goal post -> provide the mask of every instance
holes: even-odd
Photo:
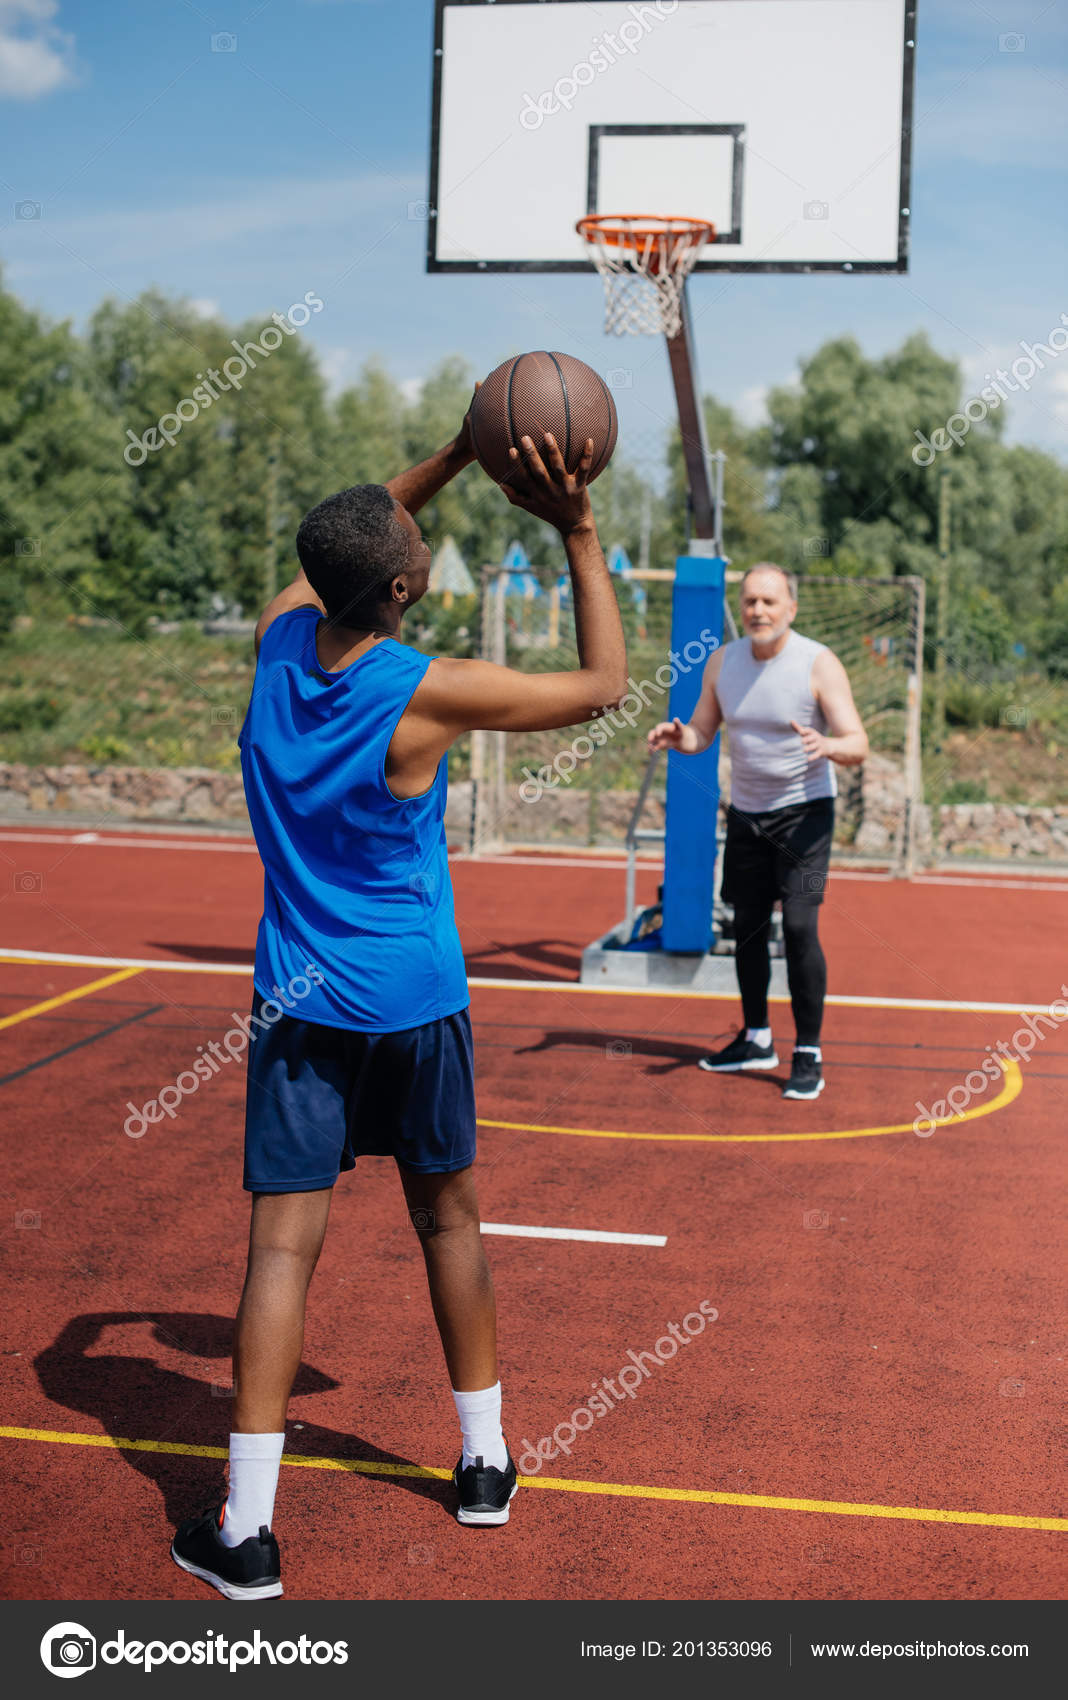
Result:
[[[700,669],[714,647],[697,634],[685,652],[671,653],[671,573],[654,571],[613,578],[628,635],[629,685],[620,707],[582,726],[537,733],[476,732],[472,739],[472,802],[469,852],[475,855],[518,845],[623,848],[647,772],[647,731],[667,715],[672,667]],[[921,714],[925,588],[921,578],[851,578],[811,573],[799,578],[797,631],[828,645],[844,663],[872,749],[863,769],[838,770],[835,854],[910,875],[923,849]],[[502,665],[533,672],[569,669],[577,665],[573,614],[566,578],[525,576],[520,590],[507,568],[485,567],[482,574],[481,656]],[[642,826],[655,832],[664,825],[666,764],[662,762],[646,789]],[[721,781],[729,797],[729,739],[723,740]],[[728,602],[736,602],[741,572],[728,572]]]

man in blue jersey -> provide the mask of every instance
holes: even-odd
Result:
[[[253,1195],[248,1268],[236,1325],[228,1498],[178,1529],[171,1550],[176,1562],[233,1600],[280,1595],[280,1559],[272,1522],[289,1394],[302,1354],[306,1294],[324,1238],[333,1184],[362,1155],[393,1155],[420,1245],[461,1429],[462,1452],[454,1473],[460,1522],[478,1525],[506,1523],[517,1476],[502,1433],[494,1290],[484,1253],[472,1172],[476,1126],[467,981],[455,922],[444,831],[447,749],[470,729],[547,730],[586,721],[619,701],[627,685],[621,621],[586,490],[594,444],[570,475],[555,441],[524,439],[505,490],[511,502],[559,529],[571,572],[579,665],[569,672],[525,674],[483,662],[426,657],[399,641],[402,617],[426,592],[431,555],[413,515],[474,458],[467,420],[455,441],[384,486],[360,486],[329,497],[305,517],[296,539],[301,572],[264,612],[256,629],[257,669],[240,743],[247,801],[265,872],[264,912],[258,933],[249,1049],[244,1186]]]
[[[740,603],[745,636],[718,649],[706,665],[700,698],[689,723],[664,722],[649,733],[649,746],[693,754],[706,750],[723,724],[727,726],[731,764],[731,792],[721,894],[734,909],[735,957],[745,1025],[727,1048],[700,1059],[700,1067],[713,1072],[764,1070],[779,1066],[767,1013],[770,972],[769,933],[774,903],[781,900],[788,977],[796,1037],[786,1099],[816,1099],[824,1088],[820,1042],[828,972],[817,928],[829,863],[837,789],[835,767],[860,765],[869,746],[843,665],[830,649],[792,630],[797,611],[797,579],[772,563],[761,563],[743,575]]]

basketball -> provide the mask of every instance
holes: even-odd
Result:
[[[489,375],[476,394],[471,409],[472,442],[478,460],[485,472],[498,484],[507,482],[512,466],[508,453],[513,446],[521,451],[521,438],[528,434],[541,452],[543,432],[554,436],[570,473],[577,468],[587,438],[593,438],[594,454],[589,479],[591,483],[607,466],[617,443],[618,421],[614,400],[600,376],[585,363],[565,353],[530,352],[506,361]]]

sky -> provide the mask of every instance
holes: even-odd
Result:
[[[630,374],[617,389],[623,451],[639,463],[656,454],[674,410],[665,351],[658,338],[622,342],[602,334],[600,285],[594,277],[428,275],[425,270],[433,0],[0,0],[0,258],[5,284],[26,303],[81,330],[102,299],[131,300],[152,285],[237,321],[264,319],[315,290],[325,303],[306,331],[333,390],[353,381],[367,357],[379,356],[410,395],[442,356],[460,354],[481,374],[521,348],[564,348],[603,371]],[[796,381],[798,363],[834,335],[851,334],[875,358],[923,328],[939,351],[962,361],[967,395],[1068,315],[1068,13],[1053,0],[919,0],[910,272],[902,276],[702,275],[691,286],[702,385],[756,424],[769,387]],[[1008,409],[1007,440],[1034,444],[1068,461],[1068,351],[1048,362]],[[583,6],[596,29],[598,5]]]

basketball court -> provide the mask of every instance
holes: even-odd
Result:
[[[506,1427],[513,1447],[542,1445],[541,1468],[526,1475],[506,1530],[473,1532],[456,1525],[448,1480],[456,1444],[420,1257],[391,1163],[365,1159],[340,1185],[313,1293],[277,1507],[289,1595],[299,1598],[1045,1598],[1063,1574],[1065,1520],[1053,1480],[1054,1384],[1063,1357],[1052,1197],[1068,1075],[1064,1025],[1034,1020],[1043,1037],[947,1123],[920,1137],[912,1124],[1062,992],[1058,935],[1068,917],[1068,880],[931,874],[906,886],[874,871],[833,877],[825,908],[832,988],[825,1044],[829,1088],[819,1102],[783,1110],[778,1077],[706,1077],[692,1064],[736,1020],[734,1003],[711,997],[588,991],[577,982],[583,942],[617,915],[624,877],[620,858],[519,855],[453,862],[479,1068],[480,1190],[500,1308]],[[61,1598],[90,1564],[98,1597],[214,1600],[168,1560],[169,1520],[212,1498],[223,1477],[232,1313],[242,1278],[245,1202],[233,1183],[241,1152],[243,1065],[240,1054],[145,1129],[131,1114],[158,1100],[247,1010],[261,870],[245,839],[3,829],[0,852],[14,879],[5,903],[0,1085],[20,1140],[10,1167],[8,1247],[23,1301],[6,1323],[2,1432],[24,1515],[9,1533],[8,1591],[19,1597]],[[111,1566],[94,1530],[122,1527],[125,1542]],[[603,1414],[572,1419],[608,1380]],[[651,898],[660,868],[642,864],[638,899]]]
[[[287,1594],[297,1599],[926,1600],[1046,1598],[1063,1578],[1067,1519],[1055,1479],[1055,1380],[1064,1358],[1053,1198],[1068,1085],[1064,954],[1068,877],[991,872],[913,873],[907,854],[833,871],[822,915],[831,982],[823,1049],[829,1089],[815,1103],[782,1103],[783,1073],[710,1077],[693,1065],[737,1027],[735,995],[692,985],[582,983],[582,952],[654,905],[662,882],[670,951],[702,957],[714,942],[715,832],[697,863],[688,847],[719,797],[714,764],[688,799],[669,780],[663,856],[634,843],[632,894],[622,846],[589,854],[492,848],[511,782],[499,745],[475,762],[471,845],[451,862],[472,997],[480,1123],[479,1191],[498,1295],[505,1430],[522,1475],[508,1528],[474,1532],[454,1519],[454,1425],[419,1252],[391,1162],[366,1158],[340,1183],[312,1294],[276,1508]],[[23,1524],[8,1531],[10,1595],[61,1599],[85,1575],[107,1599],[216,1599],[169,1561],[172,1525],[223,1486],[233,1315],[245,1267],[246,1200],[240,1189],[246,1015],[263,876],[253,842],[236,835],[0,826],[0,1088],[20,1137],[10,1165],[8,1250],[24,1304],[7,1318],[0,1430]],[[587,273],[590,325],[665,335],[688,475],[692,537],[676,564],[673,645],[706,623],[730,635],[727,521],[700,405],[695,332],[719,272],[883,274],[907,270],[914,9],[904,0],[691,0],[644,5],[437,0],[426,267],[482,290],[536,287],[539,274]],[[910,808],[919,798],[919,661],[899,668],[894,699]],[[922,598],[917,591],[898,624],[922,658]],[[771,1018],[785,1047],[791,1012],[780,995]],[[583,327],[559,326],[559,340],[583,356]]]

